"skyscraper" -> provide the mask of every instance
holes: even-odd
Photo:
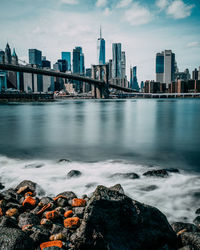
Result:
[[[75,49],[73,51],[73,73],[78,74],[85,75],[85,68],[84,59],[84,55],[82,51],[82,47],[75,47]]]
[[[101,28],[100,26],[100,37],[98,38],[97,45],[97,62],[100,66],[101,65],[105,64],[105,41],[102,37],[102,33]]]
[[[130,86],[132,89],[139,90],[139,87],[137,79],[137,66],[133,66],[135,67],[131,67],[130,72]]]
[[[42,66],[42,52],[40,50],[34,49],[29,49],[29,63],[32,64],[39,66],[39,67]]]
[[[62,52],[61,54],[62,60],[66,60],[67,62],[68,68],[67,66],[67,71],[71,71],[71,52]]]
[[[121,63],[122,73],[122,78],[125,78],[126,76],[126,55],[124,51],[122,51],[122,59]]]
[[[166,50],[161,53],[157,53],[156,56],[156,82],[165,83],[168,85],[170,83],[175,80],[175,74],[177,66],[176,63],[175,58],[175,54],[170,50]]]
[[[11,59],[12,61],[11,54],[11,50],[9,44],[7,43],[5,51],[5,63],[11,64]]]
[[[122,76],[121,59],[122,54],[121,51],[121,43],[113,43],[112,46],[112,57],[113,55],[112,64],[112,78],[121,78]]]
[[[194,71],[192,71],[192,80],[198,80],[198,71],[195,67]]]
[[[164,81],[164,54],[162,53],[157,53],[156,56],[156,82],[158,82],[163,83]]]

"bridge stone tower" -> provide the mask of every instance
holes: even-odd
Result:
[[[98,80],[104,81],[104,85],[103,83],[102,86],[98,85],[92,85],[92,96],[97,99],[105,99],[109,98],[108,82],[109,70],[108,64],[103,64],[105,65],[92,65],[92,78]]]

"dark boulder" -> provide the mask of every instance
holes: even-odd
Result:
[[[5,187],[1,182],[0,185],[0,190],[4,189]]]
[[[34,244],[31,238],[28,237],[26,233],[25,233],[19,229],[16,228],[0,227],[0,249],[3,250],[28,250],[26,249],[33,250],[34,248]]]
[[[26,225],[36,225],[40,224],[40,221],[38,216],[32,213],[26,212],[21,214],[20,214],[18,218],[18,222],[19,220],[18,224],[20,228],[21,226],[21,228]]]
[[[62,196],[66,197],[67,200],[71,200],[78,197],[76,195],[74,192],[70,191],[66,191],[64,192],[63,192],[57,195],[58,196]]]
[[[200,208],[198,208],[195,213],[198,214],[200,214]]]
[[[36,186],[37,184],[33,182],[28,180],[25,180],[21,182],[16,188],[17,192],[21,187],[23,187],[27,186],[29,192],[30,191],[34,193],[36,192]]]
[[[173,229],[176,233],[180,232],[180,231],[185,229],[187,232],[200,232],[200,229],[196,226],[194,224],[188,223],[179,222],[175,222],[171,224],[171,225]]]
[[[159,188],[158,187],[158,186],[155,185],[151,185],[146,187],[141,188],[142,191],[147,191],[145,192],[153,191]]]
[[[72,162],[68,159],[61,159],[57,162],[60,163],[67,163]]]
[[[57,198],[59,199],[55,202],[57,202],[57,206],[65,208],[63,207],[65,207],[69,205],[68,202],[68,200],[64,198]]]
[[[6,190],[1,193],[1,195],[3,195],[5,201],[6,199],[6,202],[19,203],[19,202],[22,197],[22,195],[15,193],[17,192],[13,189],[11,188],[7,190]]]
[[[81,220],[83,218],[85,207],[75,207],[74,209],[73,207],[73,211],[75,215],[75,216],[79,217]]]
[[[140,203],[131,199],[125,195],[119,192],[111,190],[103,186],[98,186],[89,201],[85,210],[83,219],[81,224],[75,233],[70,237],[73,245],[73,249],[80,250],[93,250],[97,249],[100,250],[116,250],[120,249],[125,250],[141,250],[176,249],[177,239],[175,232],[173,231],[166,218],[158,209]]]
[[[193,247],[194,250],[199,250],[200,248],[200,233],[193,233],[189,232],[185,232],[183,233],[178,236],[179,240],[181,243],[182,247],[188,246],[188,245]]]
[[[200,228],[200,216],[198,216],[193,220],[195,221],[193,221],[196,226]]]
[[[32,231],[34,232],[30,235],[30,238],[32,238],[35,244],[35,246],[36,246],[42,243],[43,242],[48,241],[49,239],[50,234],[49,229],[48,231],[45,227],[39,226],[35,226],[37,227],[33,227]]]
[[[112,178],[119,178],[134,179],[138,179],[139,177],[140,176],[135,173],[116,173],[114,174],[113,174],[109,177]]]
[[[0,219],[0,227],[16,228],[17,228],[19,229],[17,220],[16,219],[5,216],[2,216]]]
[[[149,177],[162,177],[160,178],[168,177],[169,176],[168,172],[164,169],[160,170],[153,170],[145,172],[143,175]]]
[[[67,177],[68,178],[80,177],[82,174],[80,171],[76,170],[70,170],[72,171],[68,172]]]

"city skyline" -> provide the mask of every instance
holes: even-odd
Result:
[[[20,59],[28,60],[28,55],[27,50],[30,48],[36,48],[42,51],[45,56],[52,62],[56,62],[62,51],[73,51],[73,47],[82,46],[85,56],[85,64],[87,68],[92,64],[96,64],[96,40],[99,35],[99,26],[102,25],[104,36],[106,43],[106,62],[112,57],[112,43],[121,43],[126,54],[127,62],[126,73],[129,79],[129,69],[131,65],[136,65],[138,69],[138,81],[155,79],[155,54],[166,49],[170,49],[175,52],[179,69],[182,71],[188,67],[190,71],[199,66],[200,38],[198,32],[200,6],[198,1],[182,1],[178,0],[170,1],[165,0],[153,1],[133,1],[129,0],[117,1],[109,1],[104,0],[92,1],[82,1],[78,4],[78,0],[60,0],[56,2],[52,0],[42,4],[40,0],[34,1],[35,9],[27,1],[21,0],[7,2],[3,0],[1,4],[3,10],[10,9],[10,17],[4,15],[4,10],[0,17],[1,38],[0,43],[0,49],[4,49],[4,45],[8,41],[12,47],[16,47],[18,55]],[[18,32],[14,32],[17,28]],[[138,18],[135,17],[137,13]]]

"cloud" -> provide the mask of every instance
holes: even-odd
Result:
[[[169,4],[169,0],[157,0],[156,2],[156,6],[160,9],[162,10],[166,8]]]
[[[190,48],[200,48],[200,42],[196,41],[192,42],[191,42],[187,44],[187,47]]]
[[[104,12],[102,13],[106,16],[110,16],[112,13],[112,12],[109,8],[105,8]]]
[[[166,12],[167,14],[171,16],[175,19],[182,19],[187,17],[191,15],[192,9],[195,6],[193,5],[189,5],[185,4],[182,0],[176,0],[172,2],[169,6]]]
[[[79,3],[78,0],[61,0],[61,2],[66,4],[75,5]]]
[[[98,7],[103,7],[107,5],[107,0],[97,0],[96,5]]]
[[[138,2],[134,2],[129,9],[125,11],[125,20],[129,22],[131,26],[137,26],[145,24],[150,22],[153,18],[153,16],[148,8],[145,7],[140,5]]]
[[[118,8],[122,8],[126,7],[132,3],[132,0],[121,0],[117,5],[116,7]]]

